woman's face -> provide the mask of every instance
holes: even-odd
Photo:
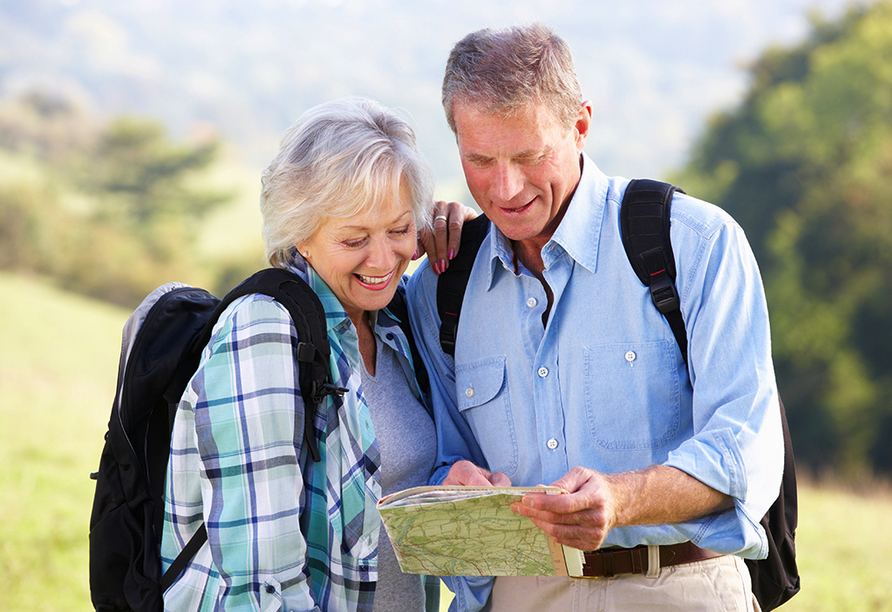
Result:
[[[309,240],[297,246],[301,253],[308,253],[307,260],[334,293],[355,325],[359,325],[364,312],[384,308],[390,301],[416,249],[416,231],[409,190],[402,184],[399,199],[376,204],[367,213],[344,219],[328,218]]]

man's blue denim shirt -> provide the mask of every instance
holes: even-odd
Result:
[[[440,349],[435,276],[426,263],[413,275],[409,287],[411,321],[430,375],[440,451],[432,485],[443,481],[451,465],[462,458],[509,476],[514,485],[550,484],[578,465],[610,474],[660,464],[676,467],[735,499],[735,509],[684,524],[622,527],[609,532],[605,544],[625,547],[691,541],[706,549],[758,559],[767,555],[767,541],[759,521],[778,494],[783,466],[783,446],[766,301],[757,264],[741,227],[720,208],[678,193],[671,209],[671,237],[678,272],[677,283],[689,344],[689,368],[685,365],[670,328],[631,268],[621,240],[619,210],[627,179],[606,177],[585,155],[582,177],[561,225],[543,249],[544,276],[555,297],[546,325],[542,322],[548,299],[541,283],[521,265],[517,275],[509,241],[493,225],[482,245],[465,293],[454,360]]]

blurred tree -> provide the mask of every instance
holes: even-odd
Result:
[[[220,144],[214,137],[195,143],[175,143],[168,138],[162,125],[146,119],[119,117],[104,125],[70,103],[33,92],[15,100],[0,101],[0,150],[6,162],[29,171],[0,173],[0,267],[48,275],[64,288],[131,307],[158,285],[173,279],[186,279],[197,284],[212,284],[215,275],[227,273],[197,260],[197,236],[200,221],[231,198],[231,193],[216,188],[207,173],[216,159]]]
[[[53,230],[48,224],[56,215],[50,212],[57,208],[58,203],[55,194],[48,190],[31,185],[0,185],[0,268],[33,271],[40,270],[52,247],[51,237]]]
[[[153,226],[171,217],[187,222],[199,220],[214,208],[228,199],[228,195],[210,190],[205,186],[197,188],[188,183],[190,175],[207,168],[214,160],[218,151],[218,141],[212,140],[197,144],[176,144],[169,141],[162,125],[152,121],[130,117],[122,117],[114,120],[102,133],[80,168],[83,185],[99,197],[101,215],[128,229],[139,229]]]
[[[197,143],[174,143],[169,140],[162,125],[150,120],[131,117],[120,117],[115,119],[101,132],[93,145],[72,165],[80,187],[96,198],[95,222],[124,233],[138,240],[146,250],[141,254],[160,269],[167,269],[170,265],[183,263],[194,255],[198,223],[216,208],[230,199],[230,194],[211,188],[206,180],[200,180],[201,172],[209,168],[217,156],[219,144],[215,138]]]
[[[715,119],[696,148],[690,164],[677,178],[688,192],[719,204],[730,212],[746,230],[763,270],[772,318],[775,361],[780,389],[787,408],[798,459],[816,470],[855,475],[878,471],[892,474],[892,322],[892,287],[888,272],[892,267],[892,3],[884,2],[849,12],[836,24],[814,18],[811,38],[796,49],[769,49],[752,69],[753,84],[742,106]]]

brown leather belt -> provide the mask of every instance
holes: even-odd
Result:
[[[584,553],[583,576],[588,577],[611,577],[621,574],[644,574],[648,572],[648,548],[645,544],[630,549],[624,548],[608,548]],[[660,567],[674,566],[717,557],[721,555],[712,551],[700,548],[689,541],[679,544],[659,546]]]

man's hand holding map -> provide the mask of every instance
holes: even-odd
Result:
[[[527,518],[513,513],[509,506],[527,494],[561,494],[561,489],[554,487],[482,487],[443,486],[412,488],[386,497],[378,503],[378,509],[403,572],[433,575],[527,576],[582,575],[582,551],[557,544]]]

